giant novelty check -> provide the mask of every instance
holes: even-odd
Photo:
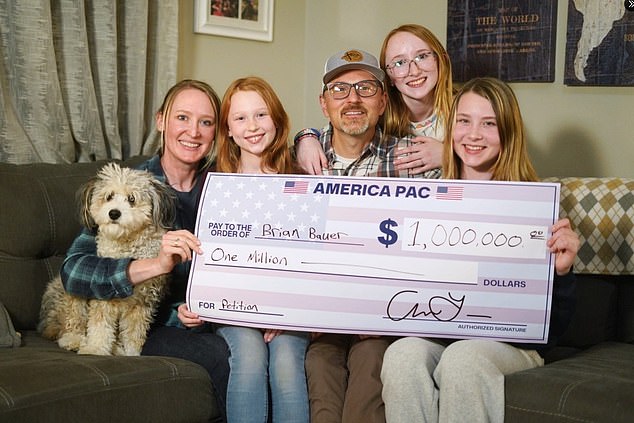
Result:
[[[247,175],[210,173],[207,178],[199,208],[196,229],[204,254],[194,257],[186,298],[191,310],[204,319],[225,324],[304,331],[462,338],[484,338],[504,341],[545,343],[548,335],[554,261],[546,246],[550,226],[558,219],[559,185],[550,183],[523,183],[288,175]]]

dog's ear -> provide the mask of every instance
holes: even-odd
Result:
[[[153,189],[151,190],[152,212],[152,218],[155,226],[165,229],[169,229],[173,228],[176,212],[176,197],[172,189],[165,184],[155,179],[152,181]]]
[[[97,182],[99,178],[97,177],[93,177],[78,190],[77,195],[77,199],[80,213],[79,218],[82,225],[91,230],[96,229],[97,225],[90,213],[90,206]]]

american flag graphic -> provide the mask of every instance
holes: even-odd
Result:
[[[298,228],[301,235],[307,237],[308,229],[312,227],[319,231],[325,230],[328,201],[322,201],[322,195],[312,197],[308,189],[311,181],[304,179],[266,175],[231,175],[210,173],[203,197],[201,201],[199,222],[213,222],[233,224],[246,224],[251,225],[253,229],[260,229],[263,224],[268,224],[275,228]],[[298,189],[299,182],[299,192],[295,193],[291,190]],[[222,229],[230,229],[223,225]]]
[[[292,194],[306,194],[308,187],[308,181],[286,181],[283,189],[283,193]]]
[[[437,188],[435,198],[441,200],[462,200],[463,196],[463,186],[438,186]]]

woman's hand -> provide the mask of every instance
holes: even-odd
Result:
[[[186,303],[184,303],[178,306],[177,312],[178,311],[177,315],[182,324],[187,328],[191,328],[199,326],[203,324],[203,321],[199,317],[199,316],[190,311]]]
[[[301,167],[309,174],[318,175],[322,175],[322,169],[327,168],[328,164],[322,146],[317,137],[310,136],[306,136],[297,143],[295,148],[297,160]]]
[[[430,170],[442,167],[443,143],[435,138],[418,136],[412,139],[412,144],[408,147],[397,150],[398,158],[393,161],[397,170],[408,170],[411,175],[417,175]]]
[[[283,331],[284,330],[274,329],[265,329],[264,332],[263,339],[264,337],[264,342],[267,343],[271,342],[276,336],[280,335]]]
[[[192,251],[201,254],[200,241],[190,232],[186,230],[168,231],[163,235],[159,252],[157,257],[132,260],[127,270],[129,281],[134,285],[141,283],[150,278],[170,273],[176,264],[192,259]]]
[[[571,228],[570,222],[567,218],[558,220],[552,227],[552,237],[547,241],[547,245],[551,253],[555,254],[555,269],[558,275],[562,276],[570,272],[579,249],[580,243],[578,235]]]
[[[177,230],[165,233],[162,238],[161,246],[158,257],[161,267],[166,273],[170,272],[177,263],[188,261],[192,259],[192,251],[198,254],[202,254],[201,244],[197,237],[187,230]]]

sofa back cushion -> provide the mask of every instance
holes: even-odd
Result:
[[[561,183],[560,217],[567,217],[580,238],[581,244],[574,268],[578,276],[577,297],[577,308],[570,326],[560,341],[560,345],[572,347],[583,348],[608,340],[619,340],[634,343],[634,180],[622,178],[585,178],[567,177],[565,178],[549,178],[545,181]]]
[[[566,331],[559,340],[559,345],[581,349],[606,341],[614,341],[617,337],[618,311],[617,307],[618,301],[618,279],[625,276],[608,276],[585,274],[578,274],[577,278],[576,299],[576,308],[571,322]]]
[[[619,324],[617,334],[617,339],[624,342],[633,343],[634,345],[634,277],[630,277],[629,283],[625,283],[619,284],[618,310],[619,320]]]
[[[3,201],[0,207],[0,288],[0,300],[6,307],[17,331],[34,329],[38,322],[41,297],[46,283],[58,273],[65,253],[79,231],[78,208],[76,197],[77,190],[104,165],[106,161],[87,163],[61,164],[47,164],[43,163],[20,165],[0,163],[0,197]],[[134,158],[124,164],[133,166],[141,162],[141,158]]]

